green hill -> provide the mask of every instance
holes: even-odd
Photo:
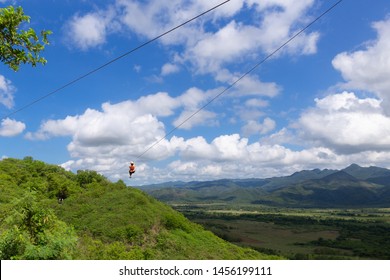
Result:
[[[137,189],[126,186],[121,180],[114,183],[93,171],[80,171],[75,174],[67,171],[55,165],[49,165],[28,157],[22,160],[12,159],[0,160],[0,259],[271,259],[279,257],[266,255],[250,249],[238,247],[219,238],[199,225],[191,222],[168,206]]]

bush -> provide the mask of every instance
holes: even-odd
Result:
[[[163,225],[164,225],[166,229],[170,230],[179,229],[188,232],[190,229],[188,225],[188,221],[185,218],[185,217],[178,213],[169,213],[167,214],[166,214],[163,220]]]
[[[86,186],[87,185],[93,183],[98,183],[103,182],[108,180],[103,176],[99,174],[95,171],[85,170],[78,170],[77,173],[76,179],[80,186],[81,187],[85,188]]]
[[[77,237],[73,229],[57,218],[51,209],[47,209],[38,203],[35,193],[28,192],[20,199],[16,200],[12,211],[5,221],[7,229],[3,231],[0,237],[0,259],[69,259],[77,242]]]

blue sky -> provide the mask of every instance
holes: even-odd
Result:
[[[1,5],[20,5],[31,18],[30,26],[37,30],[50,29],[53,33],[43,55],[48,61],[47,65],[34,68],[24,64],[18,73],[0,65],[0,157],[22,158],[28,156],[73,170],[84,169],[96,170],[113,180],[122,179],[133,185],[176,180],[206,180],[224,178],[245,178],[287,175],[299,170],[317,168],[343,168],[354,162],[363,166],[375,165],[390,168],[390,6],[388,1],[345,0],[275,55],[183,124],[167,137],[163,137],[273,51],[337,1],[306,0],[232,0],[199,19],[146,46],[47,98],[17,113],[7,116],[22,107],[223,1],[144,1],[122,0],[100,1],[43,0],[37,1],[0,1]],[[137,171],[131,182],[127,175],[129,161],[136,161]]]

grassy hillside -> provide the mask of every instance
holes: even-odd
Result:
[[[4,159],[0,162],[0,259],[271,259],[277,257],[265,255],[250,249],[245,249],[231,244],[204,230],[201,226],[191,222],[170,207],[158,201],[139,190],[127,186],[121,181],[114,183],[93,171],[80,171],[76,174],[66,171],[58,166],[46,164],[28,157],[22,160]]]

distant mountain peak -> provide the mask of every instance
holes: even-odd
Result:
[[[358,179],[362,180],[366,180],[366,179],[379,177],[390,176],[390,170],[385,168],[377,167],[373,166],[367,167],[362,167],[356,164],[351,164],[351,165],[342,170],[343,171],[353,176]]]
[[[323,181],[329,182],[334,181],[351,181],[355,182],[359,180],[358,179],[350,174],[346,172],[341,170],[326,176],[321,179]]]
[[[355,163],[352,163],[352,164],[345,168],[346,169],[357,169],[364,168],[359,165]]]
[[[365,168],[366,167],[361,167],[361,166],[355,163],[352,164],[347,167],[341,170],[346,172],[348,173],[349,172],[353,172],[358,171]]]
[[[284,177],[284,178],[288,178],[292,181],[289,182],[296,182],[315,179],[320,179],[328,175],[329,175],[339,171],[338,170],[324,169],[322,170],[317,168],[315,169],[298,171],[289,176]]]

